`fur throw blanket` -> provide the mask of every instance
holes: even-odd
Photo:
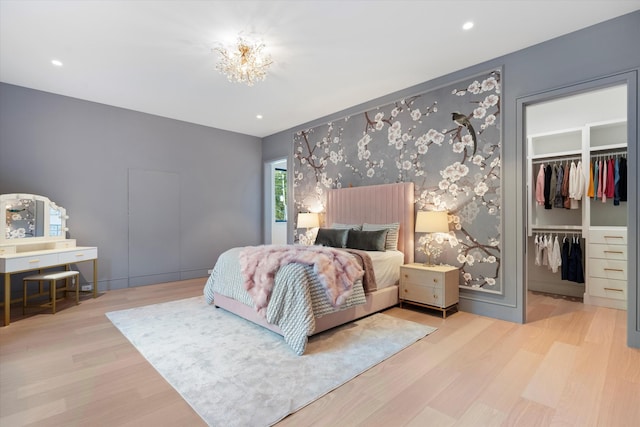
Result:
[[[353,257],[347,253],[334,248],[319,246],[285,245],[264,245],[243,248],[239,255],[239,260],[245,288],[254,301],[256,310],[264,317],[274,284],[274,280],[277,272],[280,267],[290,263],[297,263],[314,266],[314,271],[318,276],[320,282],[324,288],[329,302],[335,307],[342,305],[352,292],[354,282],[363,276],[364,271]]]

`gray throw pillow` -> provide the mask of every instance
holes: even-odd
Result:
[[[388,231],[386,228],[381,230],[373,231],[365,231],[349,230],[348,233],[347,243],[346,247],[348,248],[369,251],[385,251],[385,244]]]
[[[319,228],[315,241],[315,244],[325,246],[340,248],[345,248],[346,246],[348,235],[349,230],[345,229],[335,229]]]

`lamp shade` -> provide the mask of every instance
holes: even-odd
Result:
[[[297,228],[312,228],[319,227],[319,217],[318,213],[298,213],[297,220]]]
[[[448,213],[445,211],[418,211],[415,226],[415,232],[438,233],[445,233],[449,232],[448,217]]]

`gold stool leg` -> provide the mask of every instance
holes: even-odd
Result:
[[[79,292],[80,286],[79,279],[79,275],[75,276],[74,275],[75,287],[76,301],[76,305],[79,305]]]

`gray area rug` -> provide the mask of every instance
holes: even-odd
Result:
[[[379,313],[312,337],[303,356],[297,356],[286,344],[281,336],[225,311],[206,304],[202,296],[182,300],[107,313],[108,318],[152,365],[182,396],[210,426],[269,426],[317,399],[432,332],[434,328]]]

